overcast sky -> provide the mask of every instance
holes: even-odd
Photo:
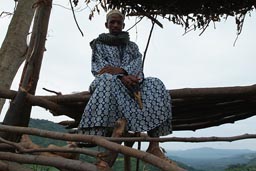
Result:
[[[202,87],[246,86],[256,83],[255,51],[256,31],[256,16],[254,11],[251,15],[246,17],[242,33],[239,37],[234,47],[233,44],[236,38],[236,27],[234,17],[220,23],[211,24],[201,36],[199,30],[183,35],[185,29],[168,21],[160,20],[164,26],[164,28],[155,27],[147,54],[145,65],[145,76],[154,76],[160,78],[165,84],[167,89]],[[104,26],[105,18],[105,13],[102,11],[101,15],[96,14],[92,21],[88,20],[89,12],[88,8],[76,13],[77,20],[84,34],[83,38],[77,28],[73,19],[72,12],[58,5],[53,5],[48,32],[46,47],[47,51],[44,53],[44,57],[37,89],[37,94],[49,95],[42,88],[44,87],[53,90],[62,92],[63,94],[81,91],[87,91],[90,83],[93,79],[90,69],[91,50],[89,46],[89,42],[103,32],[107,32]],[[175,132],[170,136],[180,136],[184,137],[201,136],[229,136],[238,135],[246,133],[255,133],[255,126],[256,116],[245,120],[239,121],[234,124],[226,124],[222,126],[205,129],[194,132],[190,131]],[[209,143],[165,143],[161,145],[167,149],[185,149],[201,147],[228,148],[246,148],[256,150],[256,140],[243,140],[238,142],[226,143],[217,142]],[[151,25],[151,23],[148,19],[144,19],[139,24],[130,31],[131,40],[137,43],[142,53],[144,52]],[[32,113],[32,117],[51,120],[57,122],[67,118],[62,116],[60,117],[54,117],[47,111],[38,107],[34,107]],[[3,40],[11,17],[0,18],[0,43]],[[5,0],[1,0],[0,5],[0,12],[5,11],[12,11],[14,5],[13,1]],[[126,30],[135,23],[135,17],[126,18]],[[20,78],[20,71],[13,82],[12,89],[17,90],[18,85]],[[53,0],[54,4],[61,4],[69,8],[68,1]],[[6,104],[0,118],[2,120],[9,104]]]

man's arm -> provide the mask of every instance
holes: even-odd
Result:
[[[129,49],[130,48],[129,50],[132,56],[132,60],[128,63],[130,64],[123,65],[121,66],[127,73],[127,75],[132,75],[140,78],[143,79],[144,75],[143,76],[142,65],[142,56],[137,45],[135,43],[131,42]]]
[[[120,74],[127,75],[127,72],[123,69],[119,67],[107,66],[103,68],[99,71],[98,75],[99,73],[100,75],[106,73],[107,73],[111,74],[116,75]]]

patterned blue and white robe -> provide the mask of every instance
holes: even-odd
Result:
[[[130,41],[126,46],[112,46],[100,43],[97,43],[93,49],[92,56],[92,73],[95,77],[95,79],[90,86],[90,90],[92,93],[90,100],[86,106],[79,125],[79,130],[86,134],[95,135],[107,136],[106,131],[114,127],[116,121],[120,118],[125,118],[127,121],[127,131],[140,132],[150,131],[150,136],[161,136],[170,134],[172,132],[171,121],[172,117],[171,110],[171,99],[169,94],[161,80],[152,77],[144,78],[140,86],[141,95],[143,106],[141,110],[138,104],[131,95],[131,93],[122,83],[118,76],[119,75],[112,75],[107,73],[100,75],[96,75],[103,67],[110,66],[121,67],[130,75],[139,75],[140,78],[143,78],[142,67],[142,56],[137,45],[133,42]]]

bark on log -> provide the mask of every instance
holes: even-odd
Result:
[[[4,161],[6,162],[0,161],[0,171],[33,171],[32,169],[26,168],[20,164],[14,162]]]
[[[77,159],[78,155],[76,154],[82,154],[90,156],[97,158],[100,154],[100,152],[87,149],[77,148],[76,144],[75,143],[69,144],[65,146],[60,147],[55,145],[50,144],[47,148],[44,148],[38,145],[33,143],[28,136],[29,135],[23,135],[21,141],[22,142],[17,143],[5,140],[1,138],[0,139],[1,145],[6,145],[4,146],[0,146],[0,151],[4,151],[1,149],[5,149],[7,147],[12,151],[14,152],[32,154],[37,154],[47,156],[58,156],[70,159]]]
[[[0,159],[10,161],[22,163],[37,164],[51,166],[63,169],[66,169],[74,171],[96,171],[97,169],[97,167],[95,165],[87,163],[77,160],[66,159],[58,157],[43,156],[27,155],[16,154],[7,152],[0,152]]]
[[[207,98],[219,96],[219,97],[232,96],[244,96],[249,95],[256,94],[256,85],[252,85],[250,86],[244,86],[226,87],[200,88],[193,88],[175,89],[170,91],[171,96],[174,98],[188,98],[203,97]]]
[[[13,80],[19,68],[23,61],[24,61],[27,50],[27,36],[29,35],[29,31],[34,14],[34,10],[32,6],[36,0],[18,0],[18,4],[8,28],[6,35],[1,47],[0,52],[0,68],[1,78],[0,87],[7,89],[10,89]],[[2,109],[5,99],[0,98],[0,114]]]
[[[134,137],[111,138],[107,138],[111,141],[119,141],[132,142],[136,141],[137,142],[151,142],[149,141],[156,142],[214,142],[219,141],[226,142],[230,142],[247,139],[254,139],[256,138],[256,134],[244,134],[235,136],[227,137],[218,137],[214,136],[208,137],[172,137],[154,138],[148,136]]]

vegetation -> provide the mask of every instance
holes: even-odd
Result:
[[[53,167],[46,166],[36,165],[28,165],[26,166],[34,171],[59,171],[59,170]]]
[[[29,127],[43,129],[41,130],[46,130],[60,132],[67,132],[67,130],[62,126],[53,122],[47,121],[49,120],[37,119],[30,119],[29,126]],[[60,140],[56,140],[47,138],[44,138],[36,136],[30,136],[31,139],[34,143],[44,147],[46,147],[50,144],[54,144],[59,146],[63,146],[66,145],[66,142]]]
[[[224,170],[227,171],[256,171],[256,157],[254,156],[248,163],[244,164],[237,164],[231,165],[226,169]]]
[[[226,169],[224,170],[227,171],[256,171],[256,165],[254,166],[250,166],[246,164],[236,164],[238,165],[233,165],[229,167]]]

